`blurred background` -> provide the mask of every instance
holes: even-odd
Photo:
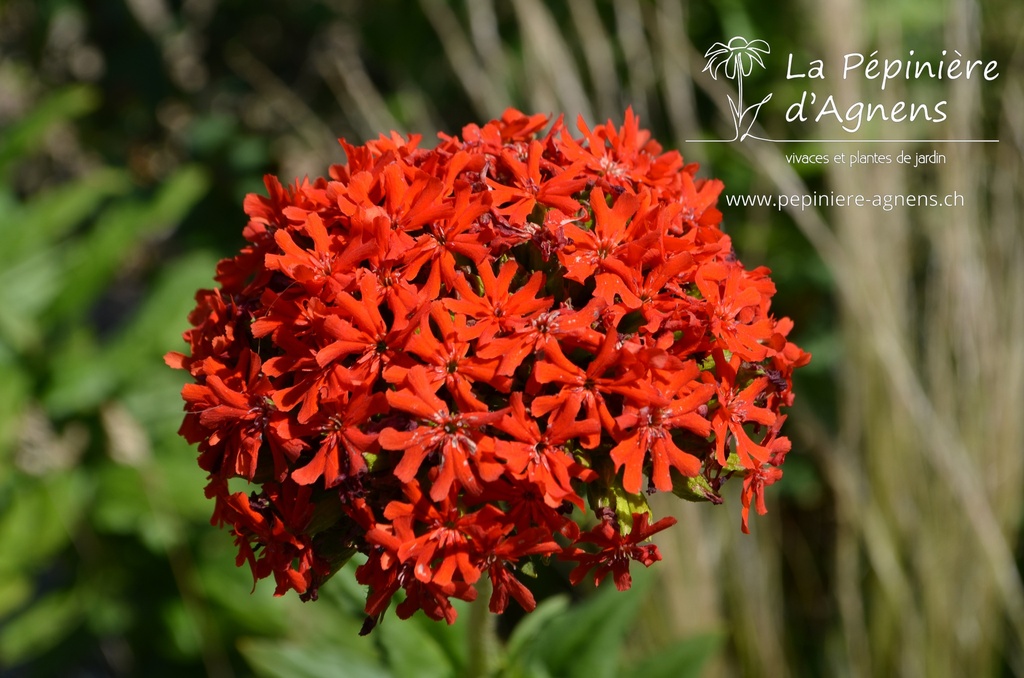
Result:
[[[619,123],[630,104],[657,139],[726,184],[726,193],[961,193],[964,207],[787,210],[719,205],[743,263],[770,266],[778,289],[773,311],[795,319],[793,339],[815,357],[797,376],[797,399],[785,430],[794,443],[782,481],[767,492],[769,511],[741,535],[737,486],[718,508],[656,496],[656,512],[680,519],[659,541],[665,560],[637,577],[630,593],[569,590],[565,571],[553,568],[531,584],[542,606],[530,617],[507,613],[485,663],[504,676],[1024,676],[1024,590],[1020,571],[1024,475],[1024,115],[1024,6],[1017,0],[786,0],[763,4],[674,0],[376,0],[300,0],[272,3],[231,0],[0,0],[0,676],[462,676],[473,671],[466,637],[478,623],[465,608],[456,626],[386,620],[370,638],[358,638],[363,593],[344,571],[323,588],[316,604],[280,597],[235,566],[231,537],[212,527],[194,450],[178,437],[183,376],[164,367],[162,354],[180,349],[194,290],[211,286],[215,263],[241,246],[242,200],[270,171],[286,182],[344,160],[337,137],[358,143],[393,129],[424,134],[424,142],[498,115],[507,107]],[[790,164],[784,153],[881,152],[879,146],[748,142],[687,144],[686,139],[729,139],[733,133],[727,101],[737,83],[702,71],[707,47],[736,35],[766,39],[773,50],[744,82],[748,98],[774,92],[754,131],[771,139],[829,138],[826,126],[787,125],[781,104],[797,100],[806,82],[785,79],[787,55],[838,64],[848,52],[931,58],[943,49],[1000,63],[998,79],[890,83],[884,92],[862,77],[819,84],[843,101],[949,100],[945,125],[865,125],[861,137],[999,139],[999,144],[907,145],[909,153],[940,151],[947,162],[931,167]]]

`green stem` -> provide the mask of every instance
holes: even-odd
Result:
[[[468,632],[467,678],[489,678],[498,648],[498,641],[496,627],[496,616],[489,611],[489,602],[491,591],[490,581],[485,574],[476,585],[478,596],[476,600],[470,604],[468,616]]]

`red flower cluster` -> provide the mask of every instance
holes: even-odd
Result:
[[[349,162],[330,167],[330,178],[283,187],[273,176],[265,180],[269,196],[247,196],[246,248],[217,267],[218,290],[201,290],[186,338],[191,354],[168,353],[167,364],[190,372],[182,436],[199,446],[199,465],[208,473],[215,523],[228,524],[256,579],[274,575],[279,595],[290,589],[312,599],[321,583],[357,552],[366,556],[355,577],[368,588],[369,629],[399,589],[406,591],[397,613],[404,618],[420,608],[433,619],[455,620],[450,598],[474,599],[482,575],[492,582],[491,610],[504,611],[510,597],[532,610],[535,600],[516,575],[530,559],[556,557],[577,563],[570,580],[612,573],[619,589],[629,588],[629,560],[649,565],[661,558],[649,535],[674,524],[672,517],[653,522],[644,489],[721,502],[717,490],[728,477],[743,476],[743,529],[751,502],[763,513],[763,488],[776,480],[789,442],[779,435],[780,408],[792,404],[791,372],[810,357],[786,339],[792,322],[768,314],[774,287],[765,268],[748,271],[737,261],[714,206],[722,183],[699,179],[677,152],[664,153],[628,110],[623,127],[579,125],[579,139],[561,122],[508,110],[500,120],[467,128],[428,151],[396,133],[358,147],[342,142]],[[588,506],[599,522],[585,533],[576,522]]]

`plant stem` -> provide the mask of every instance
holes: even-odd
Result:
[[[498,642],[496,630],[496,617],[489,611],[489,602],[491,591],[490,580],[484,575],[476,585],[478,598],[470,604],[468,617],[468,648],[466,677],[471,678],[486,678],[490,676],[494,658],[498,648]]]

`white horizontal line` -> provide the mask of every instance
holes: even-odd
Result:
[[[968,144],[977,143],[999,143],[999,139],[957,139],[953,140],[945,139],[830,139],[795,139],[781,140],[765,139],[757,137],[750,137],[751,139],[773,143],[905,143],[929,143],[933,144],[954,143]],[[684,143],[733,143],[733,140],[709,140],[687,139]]]

